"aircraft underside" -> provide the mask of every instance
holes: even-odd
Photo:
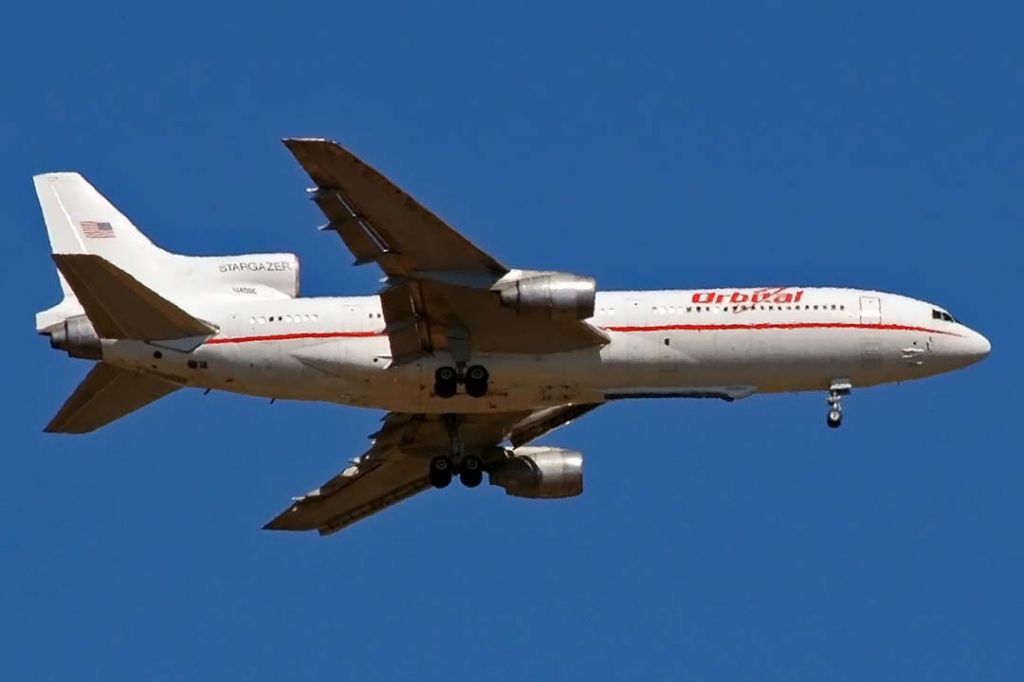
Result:
[[[781,286],[695,290],[598,292],[593,276],[509,268],[481,250],[340,145],[316,138],[284,141],[314,183],[310,196],[358,263],[376,263],[386,275],[381,292],[374,296],[299,298],[299,258],[285,253],[190,258],[158,248],[78,173],[47,173],[34,178],[64,299],[37,315],[37,330],[73,357],[95,361],[89,373],[46,428],[53,433],[88,433],[185,386],[268,398],[329,402],[388,410],[370,448],[322,485],[299,498],[265,526],[270,529],[333,532],[426,489],[446,487],[455,477],[474,488],[487,476],[510,495],[527,498],[569,498],[583,491],[583,454],[572,450],[532,443],[611,400],[663,398],[740,400],[761,392],[821,391],[826,400],[826,424],[835,428],[843,422],[842,400],[853,388],[920,378],[967,366],[988,354],[989,342],[935,305],[898,295],[867,290]]]

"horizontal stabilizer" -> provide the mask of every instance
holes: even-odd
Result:
[[[90,254],[53,254],[54,261],[80,303],[97,332],[102,338],[152,341],[211,335],[216,331],[214,327],[190,315],[102,257]]]
[[[150,375],[139,374],[101,362],[96,364],[44,430],[53,433],[83,433],[90,432],[138,409],[180,388],[180,386]]]

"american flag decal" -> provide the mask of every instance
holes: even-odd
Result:
[[[81,221],[80,224],[84,236],[88,238],[114,238],[115,234],[112,226],[109,222]]]

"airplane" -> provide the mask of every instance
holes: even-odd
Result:
[[[568,498],[583,491],[583,455],[570,449],[534,444],[541,437],[611,401],[647,398],[713,398],[730,401],[779,392],[820,391],[826,396],[826,424],[835,429],[843,420],[843,399],[852,389],[928,377],[974,364],[990,353],[990,342],[937,305],[889,292],[832,287],[774,286],[651,291],[597,291],[595,278],[570,273],[509,268],[480,249],[348,150],[330,140],[289,138],[283,142],[314,183],[308,194],[327,218],[322,230],[337,233],[359,264],[376,263],[386,276],[377,295],[352,297],[299,297],[299,259],[291,252],[194,258],[161,250],[77,172],[39,174],[34,180],[63,294],[61,302],[37,315],[36,330],[71,357],[98,361],[44,430],[59,433],[88,433],[185,386],[278,399],[317,401],[387,410],[369,448],[321,486],[297,498],[264,528],[330,534],[429,488],[445,488],[456,477],[468,488],[480,485],[486,472],[490,484],[522,498]]]

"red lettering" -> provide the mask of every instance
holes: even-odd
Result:
[[[693,294],[692,299],[693,304],[708,304],[713,302],[715,298],[715,294],[712,292],[698,292]]]

